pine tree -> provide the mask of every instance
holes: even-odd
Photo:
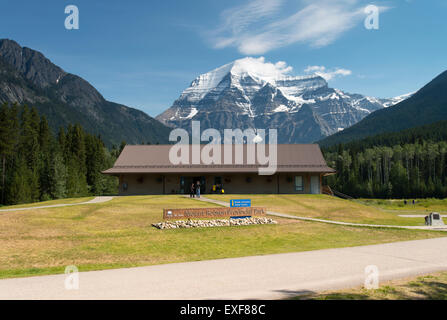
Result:
[[[67,171],[64,162],[63,156],[58,152],[56,152],[53,157],[51,162],[50,173],[51,180],[50,181],[50,193],[53,199],[58,199],[66,197],[67,193],[66,183],[67,175]]]
[[[5,191],[6,169],[6,159],[13,154],[14,148],[16,142],[15,140],[14,125],[15,121],[14,117],[17,117],[17,114],[14,115],[14,109],[10,109],[6,103],[0,107],[0,146],[1,168],[2,175],[1,180],[1,203],[5,203]]]
[[[30,182],[31,173],[24,159],[20,159],[17,168],[14,172],[8,192],[8,204],[13,204],[28,203],[33,201],[33,192],[32,187],[29,182]]]
[[[26,170],[27,176],[25,177],[28,182],[31,191],[30,202],[39,200],[40,192],[38,171],[40,166],[39,157],[40,152],[39,143],[39,135],[38,137],[40,119],[37,114],[37,112],[34,108],[31,110],[26,106],[24,106],[21,116],[20,131],[19,144],[18,148],[19,152],[18,157],[24,160],[28,170]]]
[[[52,174],[50,170],[53,154],[54,148],[55,148],[51,133],[45,116],[42,116],[40,120],[39,129],[39,148],[40,152],[39,161],[39,174],[40,196],[40,200],[42,201],[51,199],[51,176]]]
[[[122,141],[120,145],[119,152],[117,155],[117,157],[119,156],[126,145],[126,142],[124,141]]]
[[[1,204],[13,204],[60,198],[68,196],[74,197],[92,194],[117,193],[117,177],[103,176],[101,172],[112,165],[119,153],[116,148],[109,152],[99,136],[94,136],[86,133],[80,125],[69,125],[67,129],[60,128],[56,138],[54,137],[44,116],[40,117],[35,108],[30,109],[26,106],[20,107],[15,104],[11,106],[5,104],[0,107],[0,160],[1,182]]]

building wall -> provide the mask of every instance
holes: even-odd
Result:
[[[157,194],[163,194],[163,178],[161,175],[143,174],[128,174],[124,175],[121,175],[119,179],[119,195],[134,195]],[[127,184],[127,188],[124,187],[124,184]]]
[[[321,183],[322,179],[321,173],[280,173],[270,176],[261,176],[257,174],[204,174],[206,180],[205,193],[211,193],[214,182],[214,177],[218,176],[222,177],[223,188],[226,194],[307,194],[311,193],[311,176],[318,176],[320,194],[322,189]],[[180,193],[180,186],[181,176],[192,178],[201,174],[186,174],[182,175],[176,174],[124,174],[120,176],[119,195],[126,195],[166,194],[176,194]],[[295,176],[302,176],[304,191],[295,191]],[[184,193],[189,193],[189,186],[185,184]],[[127,183],[127,190],[125,187]]]

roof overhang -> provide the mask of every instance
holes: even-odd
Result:
[[[104,171],[101,173],[110,175],[129,174],[159,174],[182,173],[219,173],[223,174],[236,173],[257,173],[262,168],[268,168],[254,165],[250,166],[245,165],[237,166],[233,165],[229,166],[221,165],[210,165],[206,166],[200,165],[198,166],[190,165],[184,166],[128,166],[114,167]],[[277,166],[275,172],[304,173],[320,173],[326,175],[334,174],[336,171],[330,167],[324,166],[289,166]]]
[[[294,144],[286,145],[280,144],[275,147],[276,156],[272,157],[268,156],[268,162],[264,161],[260,162],[248,157],[249,151],[254,153],[254,149],[249,150],[248,146],[255,147],[252,145],[243,144],[245,145],[231,145],[229,151],[224,147],[217,159],[213,159],[213,164],[207,164],[201,159],[204,145],[185,145],[186,160],[182,159],[180,164],[173,164],[170,158],[173,145],[129,145],[125,146],[113,167],[102,172],[105,174],[113,175],[128,174],[141,174],[210,173],[220,174],[233,173],[258,173],[261,168],[266,172],[270,171],[296,173],[316,173],[327,175],[336,173],[336,171],[328,166],[324,158],[318,145],[314,144]],[[230,151],[231,161],[227,161],[225,153]],[[242,157],[236,158],[236,152],[242,152]],[[193,154],[199,154],[199,161],[193,158]],[[259,150],[257,145],[257,158]],[[265,152],[267,147],[261,152]],[[276,166],[271,165],[276,162]]]

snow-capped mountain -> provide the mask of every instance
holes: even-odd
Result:
[[[329,87],[327,81],[319,75],[289,76],[292,69],[283,62],[274,64],[265,62],[264,58],[252,58],[248,57],[230,63],[197,77],[168,110],[156,118],[169,126],[190,129],[190,120],[200,121],[202,129],[213,128],[223,131],[223,129],[274,128],[278,129],[278,143],[303,143],[312,142],[351,126],[373,111],[396,104],[409,96],[405,95],[389,99],[383,99],[348,93]]]

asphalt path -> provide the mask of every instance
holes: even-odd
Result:
[[[366,278],[370,279],[372,270],[376,270],[379,282],[394,279],[447,270],[447,237],[440,238],[364,246],[278,254],[160,265],[132,268],[85,272],[46,276],[0,280],[0,299],[276,299],[325,290],[334,290],[364,285]]]
[[[32,210],[39,209],[52,208],[59,207],[72,206],[90,204],[101,203],[109,201],[113,199],[113,197],[111,196],[98,196],[100,197],[95,197],[94,199],[87,201],[78,203],[64,204],[47,205],[41,206],[34,206],[20,208],[0,209],[0,212],[12,212],[19,211]]]

